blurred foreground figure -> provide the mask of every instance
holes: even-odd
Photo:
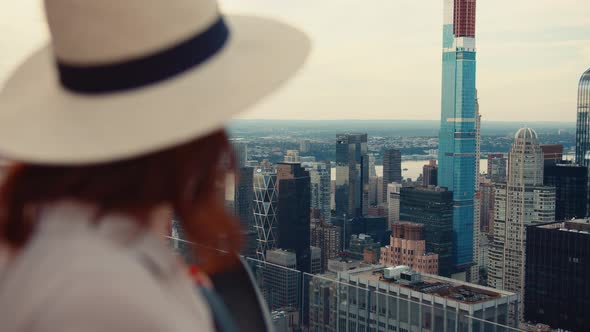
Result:
[[[222,127],[229,118],[271,92],[299,68],[308,54],[309,44],[303,33],[280,22],[252,17],[220,15],[215,1],[197,0],[146,1],[142,0],[45,0],[45,6],[52,42],[31,55],[14,73],[0,93],[0,155],[16,162],[7,173],[0,192],[0,317],[1,331],[254,331],[268,329],[268,318],[237,256],[241,242],[239,226],[226,213],[216,187],[225,177],[224,161],[230,148]],[[180,218],[187,239],[211,250],[193,250],[199,265],[189,270],[168,248],[160,232],[170,220],[171,211]],[[238,304],[229,304],[228,295]]]

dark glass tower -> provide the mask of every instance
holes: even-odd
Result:
[[[571,331],[587,331],[590,324],[590,317],[588,309],[590,305],[590,287],[587,282],[590,278],[590,221],[585,219],[572,221],[527,226],[526,239],[526,262],[524,308],[524,319],[536,323],[545,323],[556,329],[558,328]]]
[[[338,134],[336,140],[336,183],[335,194],[336,216],[341,217],[346,214],[349,217],[358,217],[368,214],[369,178],[369,162],[367,142],[367,134]]]
[[[544,185],[555,187],[556,195],[556,201],[555,220],[560,221],[576,218],[581,218],[586,217],[587,213],[588,177],[587,167],[571,164],[555,164],[544,167]]]
[[[443,188],[406,187],[401,188],[400,199],[400,220],[423,224],[427,251],[435,253],[439,255],[439,275],[448,277],[454,272],[453,255],[453,193]]]
[[[576,162],[581,165],[588,167],[590,160],[587,158],[587,154],[590,150],[590,120],[588,116],[590,109],[590,68],[587,71],[583,73],[579,81],[578,94],[577,119],[576,138]]]
[[[254,219],[254,186],[253,182],[254,172],[254,168],[250,167],[241,167],[236,170],[236,174],[234,196],[234,214],[239,219],[244,236],[246,242],[242,254],[253,257],[256,256],[257,241],[256,230]]]
[[[383,157],[383,161],[382,192],[383,202],[387,202],[387,184],[394,182],[400,183],[402,182],[401,163],[401,154],[400,150],[394,149],[385,149]]]
[[[453,225],[453,242],[454,246],[453,259],[455,265],[458,270],[465,270],[473,263],[474,231],[474,210],[476,167],[476,56],[475,33],[475,0],[444,0],[444,9],[441,117],[439,137],[438,174],[438,185],[449,189],[454,194]]]
[[[302,168],[300,163],[279,163],[277,167],[278,194],[278,216],[277,220],[279,225],[279,248],[294,251],[297,258],[297,269],[304,272],[311,273],[310,232],[310,203],[311,197],[309,172]]]

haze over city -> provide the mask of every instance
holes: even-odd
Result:
[[[311,36],[314,45],[310,60],[297,77],[283,90],[244,113],[241,117],[252,119],[439,119],[441,78],[440,61],[442,14],[443,1],[435,0],[420,1],[408,0],[387,1],[331,0],[318,1],[226,0],[220,3],[225,12],[263,15],[282,19],[302,27]],[[557,121],[574,122],[576,110],[576,87],[590,57],[590,21],[586,15],[590,10],[590,2],[583,0],[498,0],[477,2],[477,43],[477,85],[483,121]],[[20,0],[6,3],[0,15],[0,28],[3,32],[0,43],[3,53],[0,63],[0,81],[4,80],[17,63],[29,52],[43,44],[48,37],[39,0]]]

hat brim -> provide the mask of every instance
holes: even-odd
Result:
[[[21,65],[6,83],[0,97],[0,156],[19,161],[43,164],[87,164],[113,161],[131,158],[177,145],[206,135],[222,127],[226,121],[270,93],[300,68],[310,50],[310,42],[304,33],[288,25],[269,19],[245,16],[224,16],[231,30],[230,39],[222,51],[213,58],[191,70],[159,83],[129,91],[100,95],[76,94],[64,89],[59,83],[51,49],[47,46],[36,52]]]

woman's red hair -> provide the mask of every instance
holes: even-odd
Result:
[[[17,250],[25,246],[35,229],[35,212],[40,205],[66,199],[72,199],[95,205],[101,214],[114,213],[125,213],[147,228],[148,216],[152,209],[163,204],[170,204],[179,218],[188,240],[200,244],[194,253],[202,269],[210,273],[222,270],[235,261],[235,257],[222,252],[238,253],[241,245],[241,234],[238,224],[225,210],[223,195],[219,192],[225,181],[227,159],[231,150],[226,134],[221,130],[206,137],[162,151],[124,161],[82,166],[52,166],[28,164],[12,166],[0,191],[0,243]],[[205,250],[201,248],[214,248],[219,250]]]

